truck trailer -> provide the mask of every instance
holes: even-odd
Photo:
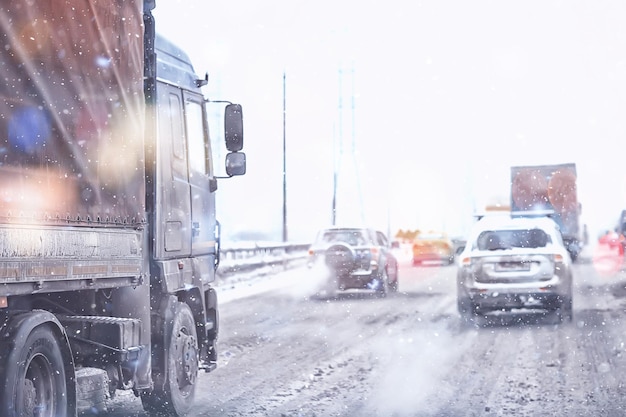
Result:
[[[218,180],[212,154],[207,106],[214,105],[201,92],[209,77],[198,77],[187,54],[158,34],[152,13],[155,0],[39,0],[35,2],[4,2],[0,9],[2,43],[0,69],[0,271],[0,416],[75,416],[83,410],[103,410],[116,390],[132,390],[150,415],[184,416],[193,404],[199,370],[210,371],[216,367],[216,342],[219,328],[217,296],[213,287],[219,259],[220,238],[215,209]],[[225,177],[245,174],[246,164],[243,148],[243,118],[240,104],[219,104],[224,118]]]
[[[559,226],[564,242],[573,261],[577,259],[584,244],[580,222],[581,206],[577,194],[577,180],[576,165],[572,163],[530,166],[517,166],[511,167],[511,211],[516,214],[529,216],[544,215],[552,217]]]

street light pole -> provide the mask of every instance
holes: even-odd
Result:
[[[332,224],[334,227],[337,223],[337,192],[338,188],[339,172],[343,155],[343,122],[342,118],[343,108],[342,85],[342,68],[340,67],[338,71],[338,140],[333,131],[333,186],[332,209]]]
[[[283,192],[282,223],[282,238],[283,242],[288,242],[287,221],[287,194],[286,171],[286,70],[283,73]]]

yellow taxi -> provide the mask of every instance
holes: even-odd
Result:
[[[442,263],[448,265],[452,264],[454,261],[454,246],[452,241],[445,233],[437,232],[430,232],[426,233],[419,233],[415,238],[412,245],[413,261],[413,265],[419,265],[425,263]]]

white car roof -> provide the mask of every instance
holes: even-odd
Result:
[[[548,217],[525,217],[505,215],[494,215],[492,216],[486,216],[477,221],[473,226],[471,236],[474,237],[486,230],[505,230],[528,229],[538,228],[545,231],[550,234],[559,232],[559,228],[556,222],[552,219]]]

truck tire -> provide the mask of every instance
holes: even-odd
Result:
[[[156,416],[167,416],[178,417],[187,415],[194,402],[199,365],[199,351],[196,327],[192,312],[187,304],[176,301],[173,305],[173,313],[165,331],[164,350],[166,366],[163,370],[153,369],[155,386],[151,392],[142,394],[142,402],[145,410],[150,414]]]
[[[66,416],[72,407],[68,406],[68,389],[66,381],[66,364],[64,360],[60,343],[51,326],[47,324],[43,324],[36,327],[21,341],[17,340],[10,351],[1,353],[0,373],[4,376],[5,383],[0,393],[0,415],[8,417],[33,416],[47,417]]]

